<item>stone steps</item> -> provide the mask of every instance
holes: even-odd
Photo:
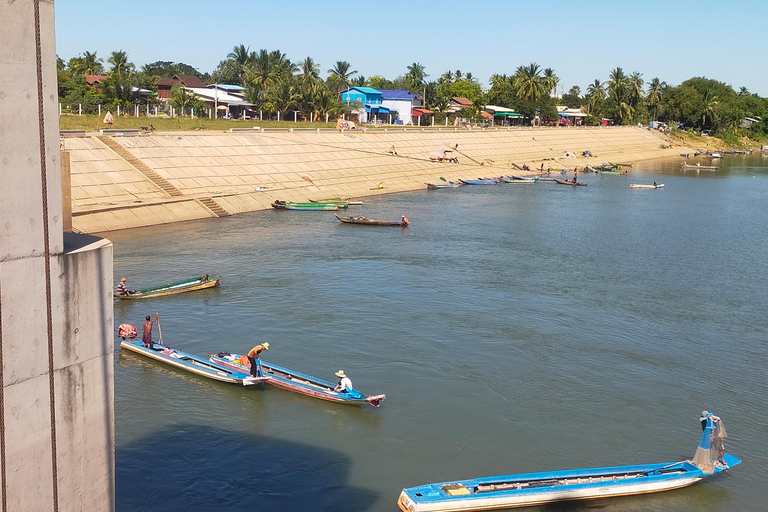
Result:
[[[156,172],[139,159],[133,155],[121,145],[111,136],[97,136],[96,138],[112,150],[153,183],[159,188],[172,197],[178,197],[183,196],[183,193],[171,184]]]
[[[209,197],[197,199],[198,201],[211,211],[218,217],[228,216],[233,215],[222,207],[211,198]]]

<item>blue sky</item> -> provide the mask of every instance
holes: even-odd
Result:
[[[707,76],[768,97],[768,0],[718,1],[703,0],[583,1],[535,1],[501,0],[465,2],[451,0],[330,2],[297,0],[272,1],[248,0],[134,0],[114,3],[92,0],[59,0],[56,4],[57,54],[66,60],[88,49],[105,58],[114,50],[123,49],[137,66],[162,59],[187,63],[204,72],[213,70],[235,45],[244,44],[252,49],[279,49],[297,63],[309,55],[320,64],[323,77],[337,60],[345,60],[366,77],[378,74],[391,79],[406,72],[406,67],[415,61],[423,64],[432,79],[449,69],[471,72],[486,86],[491,73],[512,74],[517,66],[533,62],[553,68],[567,89],[576,84],[583,89],[596,78],[606,80],[611,69],[620,66],[627,72],[639,71],[647,82],[655,76],[675,86],[691,76]]]

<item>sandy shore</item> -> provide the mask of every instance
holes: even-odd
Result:
[[[473,131],[414,129],[359,132],[307,131],[275,131],[251,133],[178,132],[145,136],[89,136],[63,139],[63,148],[69,154],[73,229],[80,232],[94,233],[203,218],[219,217],[269,208],[274,200],[300,201],[341,196],[361,197],[421,189],[425,183],[505,175],[541,174],[521,171],[517,167],[567,169],[599,166],[604,162],[637,164],[643,160],[670,157],[694,151],[675,144],[660,133],[636,127],[549,128]],[[588,150],[595,156],[588,158],[578,156]],[[456,158],[458,163],[448,163],[447,158]]]

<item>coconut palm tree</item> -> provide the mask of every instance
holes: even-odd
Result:
[[[665,90],[667,86],[666,82],[662,82],[659,78],[656,77],[651,80],[649,84],[646,98],[647,98],[648,103],[654,107],[654,121],[656,118],[658,105],[661,100]]]
[[[409,85],[410,92],[417,92],[422,88],[425,82],[425,78],[430,76],[425,73],[425,67],[419,63],[415,62],[407,67],[408,71],[404,77]]]
[[[112,65],[111,72],[116,73],[132,72],[134,69],[134,64],[129,62],[128,61],[126,52],[122,50],[117,51],[113,51],[107,61]]]
[[[747,88],[742,86],[737,94],[739,96],[746,96],[750,94],[750,93]]]
[[[559,77],[557,76],[552,68],[546,68],[543,72],[542,82],[543,82],[545,88],[548,92],[552,92],[555,97],[557,97],[557,86],[560,81]]]
[[[336,77],[340,84],[344,88],[348,88],[350,84],[350,80],[352,76],[359,72],[356,70],[351,70],[351,64],[345,61],[337,61],[335,65],[330,69],[328,71],[332,77]]]
[[[97,52],[93,52],[85,51],[81,56],[74,58],[69,61],[69,66],[76,74],[91,75],[98,75],[102,74],[104,69],[103,64],[103,59],[97,57]]]
[[[517,68],[514,79],[514,85],[517,96],[526,100],[530,99],[536,101],[546,92],[546,86],[542,83],[541,70],[540,66],[536,63],[531,63],[526,66],[521,66]]]
[[[628,84],[628,79],[621,67],[617,67],[610,73],[608,82],[607,83],[607,92],[618,104],[626,100],[626,96]]]
[[[706,125],[708,118],[711,125],[716,117],[716,109],[719,103],[717,95],[713,91],[712,89],[706,89],[702,98],[703,105],[702,120],[702,127]]]
[[[642,74],[638,72],[633,72],[631,76],[628,77],[627,82],[629,101],[634,109],[645,94],[643,89],[644,81],[642,78]]]
[[[309,81],[318,80],[319,78],[320,68],[319,64],[315,63],[313,59],[308,56],[301,64],[302,76],[305,80]]]
[[[261,49],[258,54],[253,53],[252,75],[249,81],[260,83],[266,89],[269,80],[272,78],[272,65],[269,52],[265,49]]]
[[[250,51],[250,47],[245,47],[242,43],[238,46],[234,46],[233,51],[226,55],[228,59],[234,62],[237,67],[241,83],[244,82],[244,78],[249,68],[253,65],[255,58],[255,53]]]
[[[595,79],[594,82],[587,87],[588,106],[591,113],[604,99],[606,94],[606,90],[603,81],[602,83],[599,79]]]

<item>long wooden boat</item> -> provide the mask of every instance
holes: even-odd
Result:
[[[186,371],[211,379],[234,384],[251,385],[268,380],[268,376],[256,378],[250,376],[249,370],[224,366],[203,358],[160,344],[151,343],[151,348],[145,347],[142,341],[123,340],[120,347]]]
[[[626,175],[626,173],[625,172],[610,170],[599,170],[601,171],[596,171],[602,174],[609,175]]]
[[[556,178],[555,177],[554,181],[559,184],[565,185],[578,186],[587,186],[587,184],[586,183],[578,182],[575,183],[570,180],[564,180]]]
[[[365,217],[341,217],[336,214],[336,218],[343,223],[377,226],[403,227],[407,227],[409,225],[402,222],[396,222],[370,219]]]
[[[350,195],[346,197],[323,199],[317,200],[309,199],[310,202],[315,203],[341,203],[345,204],[349,206],[358,205],[362,205],[364,201],[360,200],[352,200]]]
[[[664,184],[651,185],[639,184],[630,184],[630,188],[633,189],[656,189],[664,187]]]
[[[202,276],[185,279],[154,287],[138,290],[131,290],[128,295],[114,294],[115,298],[126,300],[134,300],[153,297],[158,297],[199,290],[220,286],[220,276],[210,276],[206,274]]]
[[[273,386],[315,398],[338,403],[356,405],[369,404],[375,407],[379,407],[381,401],[385,399],[386,395],[365,396],[357,390],[352,390],[345,392],[334,392],[335,385],[331,382],[327,381],[262,361],[261,365],[264,376],[269,378],[264,382]],[[241,373],[250,371],[250,367],[240,363],[244,356],[225,352],[210,355],[210,361],[217,365],[226,367]]]
[[[459,181],[464,184],[469,185],[495,185],[499,183],[499,180],[494,178],[495,179],[484,179],[470,180],[466,180],[460,179]]]
[[[403,489],[398,500],[398,506],[404,512],[425,512],[474,511],[539,505],[548,503],[634,495],[669,490],[687,486],[724,471],[741,462],[738,458],[727,454],[722,455],[724,463],[717,461],[719,454],[711,440],[719,435],[713,421],[707,418],[707,424],[693,460],[667,463],[558,471],[512,475],[431,484]]]
[[[338,211],[341,206],[337,203],[298,203],[283,201],[274,201],[271,206],[276,209],[291,210],[327,211]]]
[[[720,168],[717,166],[709,166],[697,164],[695,165],[687,164],[683,163],[681,168],[683,169],[681,170],[696,170],[715,171]]]
[[[456,183],[451,181],[447,183],[440,183],[436,184],[430,183],[426,183],[428,189],[431,190],[447,189],[452,188],[456,188],[460,187],[463,183]]]
[[[500,180],[505,183],[516,184],[535,184],[538,178],[534,178],[526,179],[516,177],[501,177]]]

